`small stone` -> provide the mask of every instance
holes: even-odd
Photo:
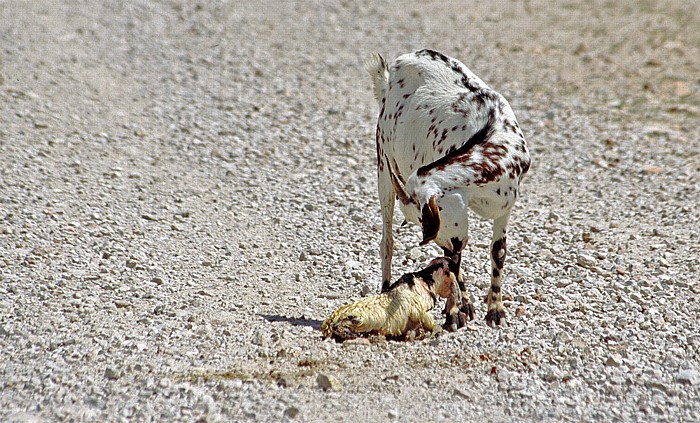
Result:
[[[111,380],[117,380],[121,377],[118,371],[112,368],[109,367],[105,369],[105,371],[104,375],[106,379]]]
[[[291,406],[293,407],[288,407],[284,412],[284,416],[288,418],[292,419],[296,418],[299,414],[299,410],[297,407]]]
[[[321,373],[317,376],[316,380],[318,387],[326,391],[330,390],[337,391],[339,390],[340,386],[337,380],[332,376]]]
[[[393,409],[388,411],[387,415],[389,418],[390,419],[396,419],[399,417],[399,413],[398,410]]]
[[[102,259],[106,259],[105,260],[110,258],[111,257],[111,253],[107,252],[103,252],[102,255]]]
[[[567,286],[571,284],[572,283],[571,279],[565,278],[561,278],[563,279],[559,279],[556,283],[556,285],[558,288],[562,288]]]
[[[357,337],[359,338],[349,339],[344,341],[343,344],[344,347],[355,346],[367,346],[371,345],[370,341],[368,338],[364,337]]]
[[[557,382],[562,380],[563,376],[559,370],[555,368],[553,368],[546,372],[543,377],[544,380],[551,383],[553,382]]]
[[[676,381],[683,384],[691,385],[695,385],[700,384],[700,374],[694,369],[681,369],[676,376]]]
[[[655,389],[662,392],[667,393],[671,392],[668,386],[662,382],[655,380],[648,380],[644,382],[644,386],[647,388],[651,389]]]
[[[363,297],[365,297],[370,294],[371,290],[371,289],[368,285],[364,285],[361,289],[360,295]]]
[[[590,269],[591,268],[596,266],[598,262],[597,261],[593,256],[586,254],[579,254],[577,257],[577,264],[581,266],[582,267]]]
[[[574,51],[574,55],[581,55],[588,52],[590,49],[588,45],[586,43],[582,42],[581,44],[580,42]]]
[[[122,300],[116,300],[114,303],[117,308],[125,308],[130,307],[131,304],[129,302]]]
[[[664,168],[658,166],[648,165],[643,167],[643,171],[647,174],[655,175],[660,174],[664,172]]]
[[[607,359],[605,363],[606,366],[617,367],[618,367],[623,364],[622,363],[622,357],[618,354],[611,354]]]
[[[673,84],[673,89],[676,96],[681,97],[687,97],[693,94],[693,90],[689,84],[687,82],[683,81],[674,81]]]
[[[472,397],[468,395],[468,394],[461,390],[457,388],[454,388],[453,391],[453,395],[456,397],[463,399],[469,399]]]
[[[126,267],[131,269],[135,268],[138,264],[138,261],[134,259],[128,259],[126,262]]]
[[[504,368],[498,368],[496,376],[496,380],[501,383],[505,383],[509,382],[512,376],[511,372],[508,370]]]
[[[256,331],[253,335],[253,337],[251,341],[253,344],[258,346],[263,347],[267,346],[268,342],[267,336],[261,331]]]
[[[158,285],[162,285],[164,282],[164,280],[160,277],[156,276],[151,279],[151,283],[152,282]]]
[[[525,307],[521,306],[518,306],[516,309],[515,313],[516,317],[520,317],[525,315],[526,313]]]

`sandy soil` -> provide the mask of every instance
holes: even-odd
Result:
[[[250,2],[182,1],[8,1],[0,5],[0,421],[700,421],[700,207],[700,3],[696,1],[579,2],[537,1],[378,3],[367,1]],[[340,305],[378,288],[380,219],[375,177],[374,128],[377,110],[362,63],[373,50],[389,57],[429,47],[458,58],[510,101],[531,148],[533,164],[512,219],[504,287],[509,326],[493,329],[484,324],[485,305],[477,300],[477,319],[459,332],[413,343],[321,340],[320,322]],[[464,267],[472,296],[480,301],[488,285],[490,223],[474,217]],[[436,246],[418,247],[418,227],[398,229],[394,275],[417,269],[440,252]]]

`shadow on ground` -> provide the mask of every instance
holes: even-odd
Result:
[[[269,322],[286,322],[294,326],[307,326],[311,327],[315,330],[320,330],[322,322],[320,320],[308,319],[303,316],[299,318],[295,317],[290,317],[275,315],[260,315]]]

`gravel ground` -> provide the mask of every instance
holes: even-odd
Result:
[[[341,1],[276,2],[156,1],[0,1],[0,421],[700,421],[700,31],[700,3],[696,0],[605,2],[529,1],[403,4]],[[427,46],[458,58],[509,99],[530,144],[534,162],[512,219],[504,293],[509,321],[505,328],[488,328],[484,322],[485,304],[477,301],[477,319],[459,332],[412,343],[321,340],[319,325],[335,308],[379,287],[380,214],[376,191],[373,132],[378,110],[361,63],[374,50],[389,58]],[[474,217],[464,262],[470,293],[480,301],[487,289],[490,223]],[[408,226],[398,230],[394,275],[417,269],[440,252],[436,246],[418,248],[419,228]]]

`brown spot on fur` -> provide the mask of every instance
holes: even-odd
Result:
[[[429,164],[418,169],[417,176],[424,176],[434,169],[443,169],[447,166],[462,161],[464,155],[466,155],[475,145],[482,144],[488,141],[493,132],[493,127],[495,120],[495,116],[493,112],[490,112],[488,120],[484,126],[471,137],[460,147],[451,153]],[[437,129],[435,129],[435,135],[437,138]]]
[[[502,269],[504,266],[506,255],[506,238],[504,237],[495,241],[493,244],[491,251],[491,255],[495,265],[495,268]]]

